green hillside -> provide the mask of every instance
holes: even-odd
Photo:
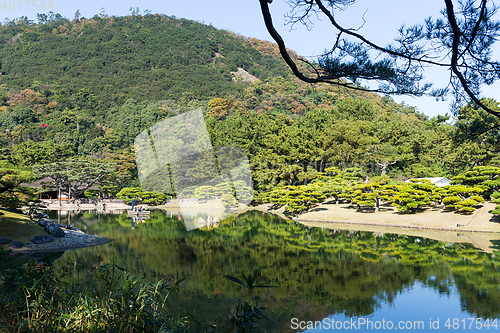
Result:
[[[272,76],[287,76],[287,70],[284,64],[271,56],[263,54],[235,34],[192,21],[160,15],[116,17],[73,20],[60,19],[36,25],[21,20],[0,29],[0,50],[2,82],[17,88],[30,86],[34,81],[57,83],[65,92],[72,93],[91,86],[98,99],[105,106],[123,102],[129,98],[155,100],[176,99],[189,92],[199,97],[217,95],[235,91],[239,88],[233,84],[231,72],[240,67],[262,80]]]

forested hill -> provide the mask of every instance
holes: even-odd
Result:
[[[16,88],[28,87],[35,81],[56,84],[69,93],[77,92],[83,88],[91,88],[99,101],[105,106],[123,103],[127,98],[155,100],[178,99],[184,94],[191,93],[198,97],[226,94],[239,89],[232,81],[233,73],[240,67],[262,80],[274,76],[286,76],[288,72],[285,64],[271,55],[260,52],[247,40],[230,32],[185,19],[177,19],[162,15],[131,16],[122,17],[97,17],[71,21],[61,18],[34,25],[23,19],[0,28],[0,50],[2,82]]]

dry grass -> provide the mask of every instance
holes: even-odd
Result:
[[[0,237],[7,237],[13,240],[19,241],[25,243],[30,242],[30,238],[36,235],[42,235],[47,234],[44,228],[40,226],[29,220],[27,216],[20,214],[18,214],[3,210],[0,211],[4,215],[0,215]]]

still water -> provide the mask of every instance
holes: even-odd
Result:
[[[244,288],[223,276],[231,276],[242,279],[243,274],[250,275],[257,271],[257,284],[275,286],[256,290],[262,298],[259,305],[266,307],[266,314],[270,320],[259,324],[269,332],[314,332],[353,331],[366,332],[399,330],[428,332],[433,331],[452,332],[500,331],[500,265],[500,256],[484,252],[466,243],[452,243],[413,236],[308,227],[257,211],[227,218],[217,228],[186,231],[183,221],[194,217],[180,215],[174,211],[153,211],[149,219],[135,220],[125,214],[103,214],[85,213],[59,216],[53,211],[51,217],[63,223],[69,222],[88,233],[114,239],[109,243],[101,246],[65,252],[60,261],[74,266],[77,275],[85,276],[87,267],[114,263],[136,276],[146,275],[151,279],[181,276],[186,290],[169,297],[172,316],[181,317],[188,313],[209,321],[227,316],[235,298],[245,296]],[[493,240],[492,247],[498,246],[500,242]]]

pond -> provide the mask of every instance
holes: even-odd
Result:
[[[116,264],[135,276],[147,275],[151,279],[179,276],[185,279],[182,283],[186,290],[169,296],[172,316],[181,317],[188,313],[209,321],[227,316],[235,299],[245,293],[244,288],[223,276],[242,278],[243,274],[252,276],[257,270],[257,283],[275,287],[257,289],[269,320],[260,325],[269,332],[325,332],[333,329],[364,331],[403,329],[407,330],[468,332],[478,330],[497,330],[500,325],[500,257],[485,252],[465,243],[451,243],[416,236],[308,227],[261,212],[253,211],[224,219],[218,228],[186,231],[183,220],[191,217],[181,216],[177,211],[157,211],[151,213],[149,218],[135,221],[126,214],[100,214],[86,213],[58,216],[56,211],[51,213],[52,218],[64,224],[69,218],[73,225],[89,233],[114,239],[110,243],[100,246],[66,252],[58,261],[75,266],[74,275],[84,277],[88,267],[105,264]],[[493,240],[494,248],[500,242]]]

